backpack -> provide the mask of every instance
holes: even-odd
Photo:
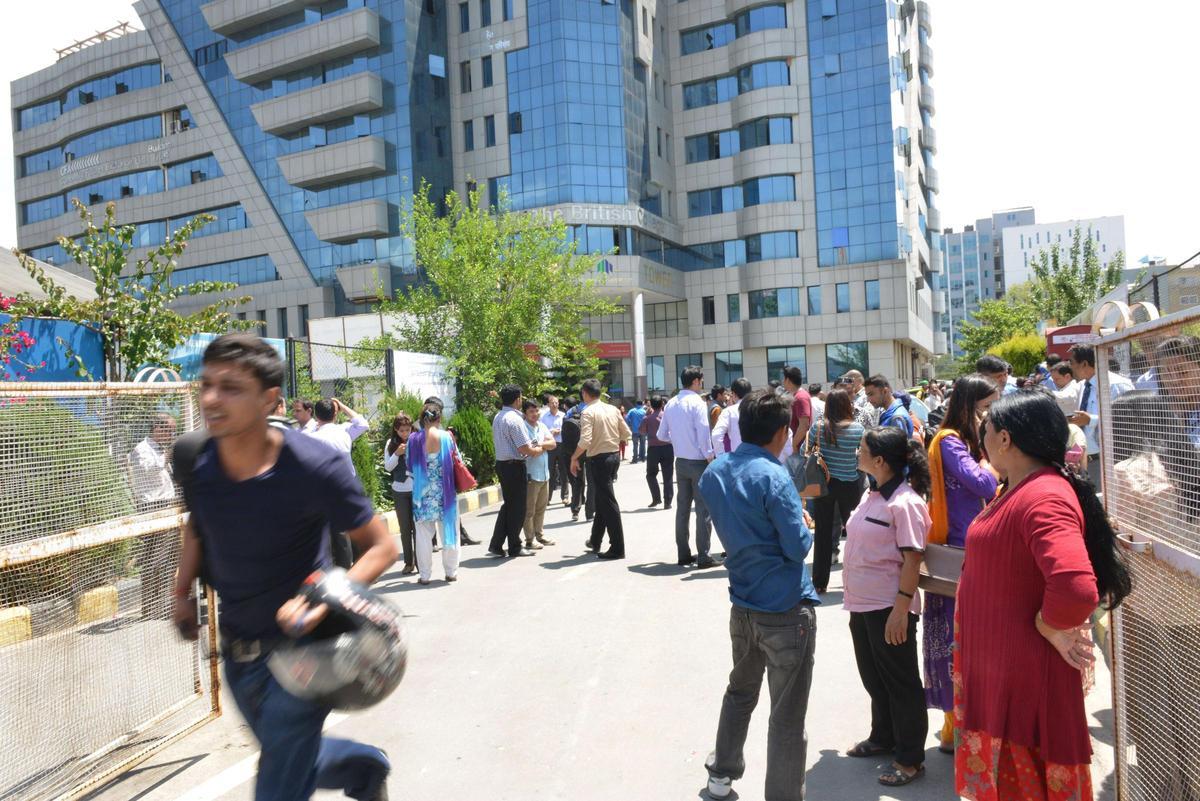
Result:
[[[192,507],[192,478],[196,461],[210,439],[207,429],[197,429],[180,435],[176,440],[172,449],[172,474],[183,495],[185,507],[190,511]],[[203,584],[209,584],[202,556],[198,570],[198,577]],[[193,531],[203,550],[203,541],[193,527]]]
[[[578,447],[581,436],[581,428],[579,416],[568,413],[564,418],[562,423],[561,442],[561,446],[566,449],[569,453],[573,454]]]

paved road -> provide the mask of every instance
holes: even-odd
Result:
[[[568,510],[555,504],[548,514],[547,533],[559,542],[534,558],[498,561],[484,558],[483,546],[465,547],[460,582],[419,587],[413,578],[388,573],[379,586],[403,607],[409,623],[412,658],[404,684],[387,702],[368,712],[331,718],[332,731],[381,745],[392,757],[391,798],[409,801],[611,801],[616,797],[647,801],[685,801],[703,796],[704,759],[711,747],[729,663],[727,582],[724,569],[701,571],[678,568],[674,564],[673,511],[650,510],[641,466],[624,466],[617,484],[627,532],[627,560],[604,563],[584,554],[585,524],[570,522]],[[874,763],[840,756],[840,752],[867,734],[870,707],[857,675],[836,572],[827,604],[819,609],[816,663],[809,715],[808,798],[812,801],[859,799],[943,800],[953,797],[952,759],[937,752],[931,737],[926,779],[891,792],[876,784]],[[161,753],[132,774],[92,797],[92,801],[244,801],[250,798],[255,747],[230,702],[225,716]],[[1097,741],[1097,790],[1111,771],[1111,716],[1107,674],[1102,669],[1088,702]],[[762,799],[767,711],[764,701],[752,722],[746,753],[748,773],[735,787],[743,801]],[[495,508],[465,518],[470,532],[483,540],[494,522]],[[940,724],[940,713],[931,716],[931,732]]]

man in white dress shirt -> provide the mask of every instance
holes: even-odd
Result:
[[[695,562],[699,568],[713,567],[720,562],[709,554],[711,539],[711,522],[707,508],[698,489],[699,478],[715,455],[712,442],[708,406],[699,393],[703,388],[703,369],[692,364],[681,372],[682,390],[666,404],[657,437],[672,444],[674,452],[677,489],[676,536],[679,565],[685,566]],[[694,501],[695,506],[696,532],[696,554],[692,555],[689,538],[688,518]]]
[[[311,429],[302,426],[303,433],[321,441],[345,455],[345,467],[353,473],[354,469],[350,456],[354,441],[369,429],[369,424],[365,417],[352,409],[335,397],[328,400],[321,400],[313,404],[313,414],[316,425]],[[349,569],[355,561],[352,545],[347,535],[343,532],[333,532],[331,536],[331,548],[333,561],[339,567]],[[351,418],[349,422],[340,424],[334,421],[340,413],[344,413]]]
[[[1095,349],[1092,345],[1074,344],[1068,352],[1070,368],[1075,379],[1080,382],[1078,410],[1068,420],[1083,429],[1086,436],[1088,457],[1087,471],[1095,490],[1100,491],[1101,474],[1099,410],[1097,372],[1095,364]],[[1110,397],[1114,399],[1133,389],[1132,381],[1110,370],[1107,375]]]
[[[719,456],[735,451],[742,442],[739,426],[740,413],[739,409],[741,400],[752,390],[752,386],[746,378],[738,378],[731,385],[730,390],[734,396],[733,402],[723,409],[713,430],[712,437],[712,442],[715,453]]]

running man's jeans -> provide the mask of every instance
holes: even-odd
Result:
[[[757,703],[765,670],[768,683],[770,702],[764,801],[803,801],[807,743],[805,724],[814,660],[816,625],[815,609],[804,602],[783,613],[757,612],[733,604],[730,617],[733,664],[722,705],[714,751],[707,759],[706,766],[711,776],[740,779],[745,769],[743,750],[752,713]]]
[[[261,749],[255,786],[255,801],[302,801],[310,798],[316,788],[341,790],[351,798],[366,801],[376,796],[390,769],[386,755],[378,748],[352,741],[322,736],[322,728],[329,709],[291,695],[278,684],[267,667],[267,656],[247,662],[237,662],[229,658],[225,660],[226,679],[238,707],[260,744]]]

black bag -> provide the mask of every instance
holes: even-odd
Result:
[[[569,414],[564,417],[562,425],[561,441],[560,446],[565,449],[569,454],[573,454],[578,447],[581,436],[581,427],[579,417]]]

